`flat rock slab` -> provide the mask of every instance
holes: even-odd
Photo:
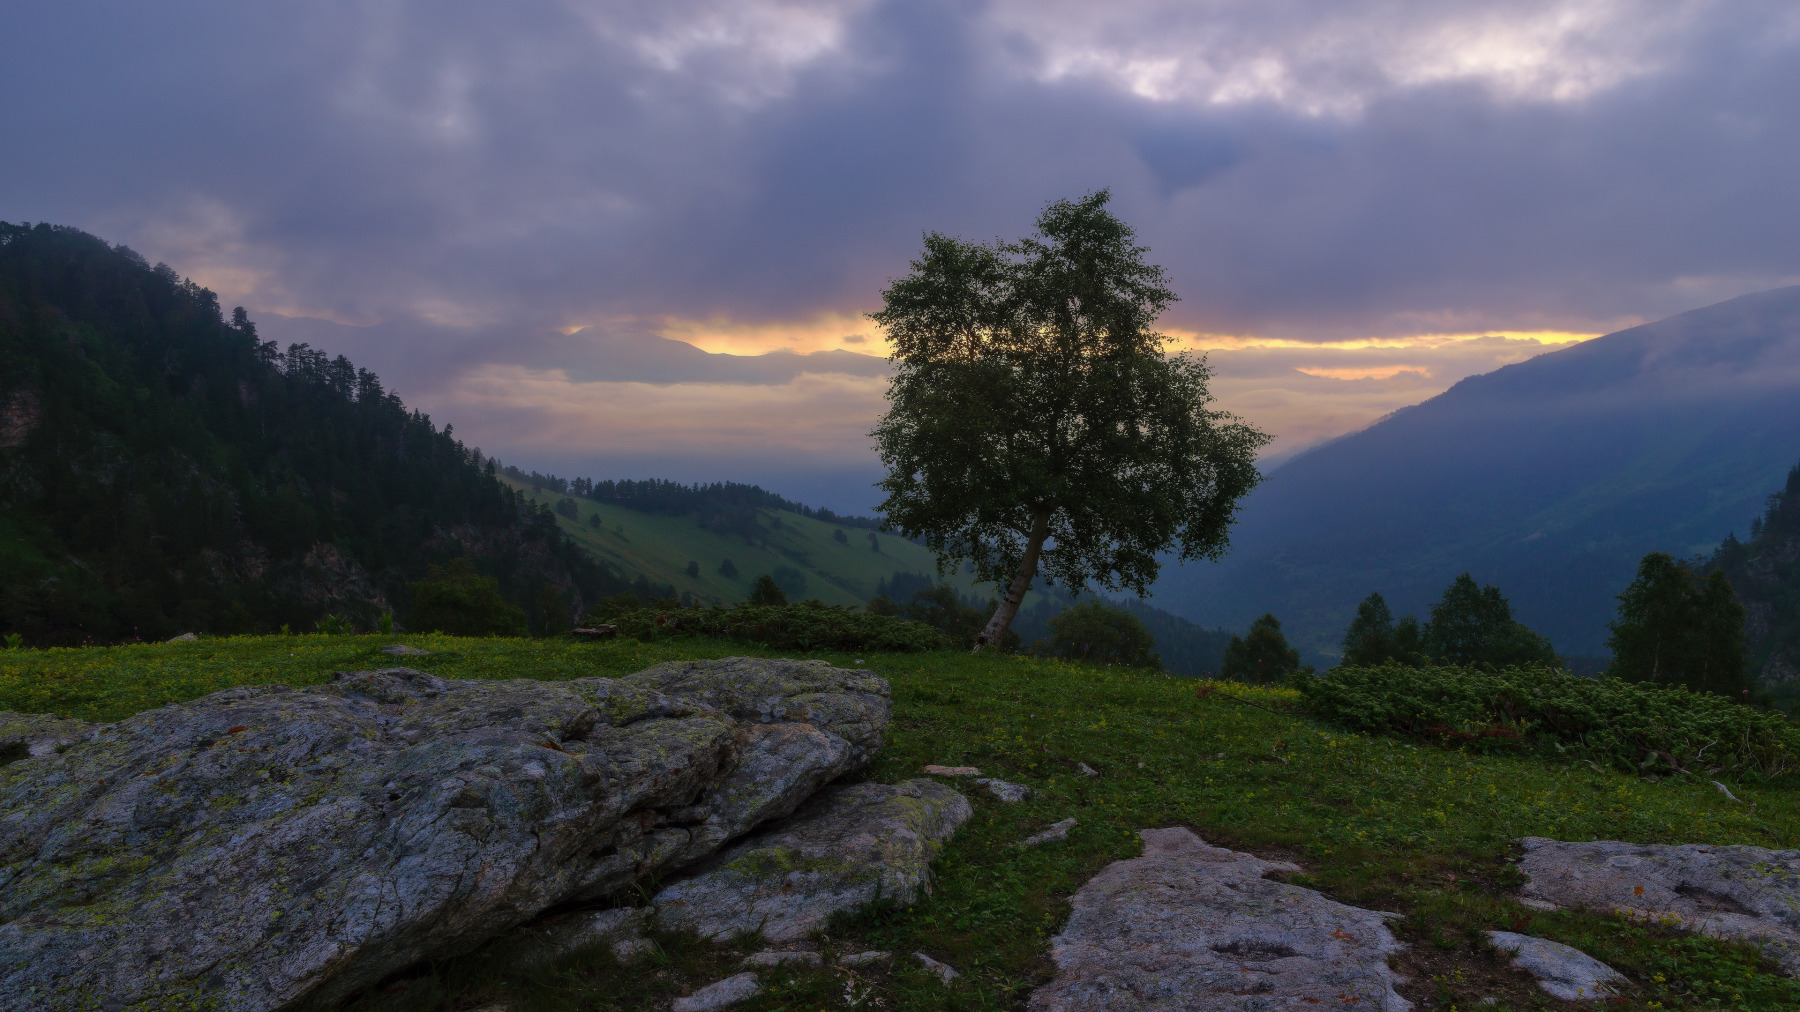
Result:
[[[1530,879],[1521,890],[1521,899],[1539,906],[1546,904],[1673,920],[1687,931],[1755,944],[1790,976],[1800,976],[1800,851],[1777,851],[1752,846],[1646,845],[1609,841],[1575,843],[1528,836],[1520,842],[1525,852],[1518,867]]]
[[[710,1012],[743,1002],[762,992],[755,972],[745,972],[717,982],[695,992],[691,995],[675,999],[671,1007],[673,1012]]]
[[[1387,915],[1338,903],[1312,890],[1269,880],[1264,875],[1299,868],[1211,846],[1185,828],[1143,830],[1144,855],[1108,865],[1074,895],[1069,923],[1051,943],[1058,976],[1029,998],[1031,1012],[1134,1012],[1212,1009],[1257,1012],[1347,1007],[1403,1012],[1411,1007],[1394,989],[1400,979],[1386,961],[1403,947],[1385,925]]]
[[[973,783],[987,788],[991,794],[1001,801],[1007,803],[1019,803],[1028,799],[1030,795],[1030,788],[1024,785],[1013,783],[991,778],[976,778]]]
[[[1627,980],[1622,974],[1574,947],[1549,940],[1506,931],[1487,931],[1487,937],[1495,948],[1512,954],[1511,965],[1532,974],[1547,993],[1566,1001],[1583,1001],[1614,996],[1619,992],[1615,985]]]
[[[817,662],[737,658],[661,665],[628,677],[563,680],[451,681],[406,668],[342,674],[326,686],[238,688],[146,712],[112,725],[74,728],[0,714],[0,728],[23,727],[33,755],[0,766],[0,1008],[88,1009],[98,996],[119,1009],[213,1004],[244,1012],[326,1006],[419,960],[455,957],[555,906],[601,898],[643,877],[696,863],[761,823],[786,816],[822,785],[865,763],[889,717],[888,688],[881,679]],[[52,738],[64,747],[36,754]]]
[[[770,942],[790,941],[825,927],[833,913],[854,910],[879,898],[904,904],[914,902],[927,886],[931,862],[947,839],[973,814],[968,800],[950,787],[920,778],[895,785],[868,783],[826,789],[788,820],[727,849],[696,874],[666,887],[653,900],[657,925],[664,930],[691,931],[715,940],[759,932]]]
[[[1067,840],[1069,831],[1077,824],[1077,820],[1072,817],[1053,824],[1046,829],[1030,836],[1019,842],[1016,846],[1023,847],[1033,847]]]

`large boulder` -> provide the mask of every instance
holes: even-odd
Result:
[[[653,899],[656,924],[664,930],[689,931],[720,940],[759,932],[769,941],[788,942],[825,927],[833,913],[852,911],[881,897],[909,905],[928,887],[930,864],[946,840],[973,815],[969,801],[958,792],[934,781],[919,779],[892,785],[868,783],[828,788],[789,819],[724,851],[700,871],[663,889]]]
[[[1779,851],[1744,845],[1646,845],[1614,841],[1568,842],[1529,836],[1520,842],[1524,853],[1518,865],[1529,881],[1521,888],[1521,899],[1533,906],[1573,907],[1649,918],[1707,935],[1755,944],[1790,976],[1800,976],[1800,851]]]
[[[1075,894],[1067,926],[1051,943],[1057,976],[1028,999],[1030,1012],[1176,1012],[1193,1009],[1257,1010],[1356,1007],[1405,1012],[1411,1005],[1394,990],[1400,979],[1386,962],[1401,946],[1384,923],[1391,915],[1343,905],[1309,889],[1266,879],[1272,871],[1298,871],[1296,866],[1210,846],[1186,828],[1143,829],[1144,855],[1107,865]]]
[[[58,1009],[181,1007],[267,1010],[327,1006],[421,959],[450,957],[560,904],[606,896],[644,876],[700,861],[762,822],[786,816],[822,785],[862,765],[878,745],[889,714],[888,685],[871,674],[810,662],[739,658],[655,667],[631,676],[563,681],[452,681],[404,668],[345,674],[318,688],[244,687],[79,730],[0,714],[0,734],[16,726],[32,755],[0,767],[0,1007]]]

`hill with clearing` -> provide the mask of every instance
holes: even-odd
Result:
[[[1460,382],[1443,394],[1294,459],[1270,475],[1244,502],[1229,554],[1220,562],[1170,568],[1157,585],[1156,603],[1196,621],[1239,629],[1264,612],[1276,613],[1294,641],[1322,662],[1333,658],[1359,600],[1379,591],[1398,614],[1424,612],[1459,572],[1502,588],[1524,623],[1549,637],[1562,654],[1601,654],[1616,602],[1642,555],[1657,550],[1681,557],[1708,552],[1755,515],[1800,452],[1800,286],[1743,297],[1606,336]]]

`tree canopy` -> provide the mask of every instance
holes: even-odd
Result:
[[[1494,585],[1478,585],[1469,573],[1462,573],[1446,589],[1440,601],[1431,607],[1431,618],[1424,630],[1423,642],[1425,655],[1446,664],[1463,666],[1482,664],[1500,667],[1536,664],[1561,666],[1550,641],[1514,619],[1511,604]]]
[[[1423,662],[1422,632],[1416,619],[1411,614],[1396,621],[1380,593],[1371,593],[1358,607],[1357,613],[1343,638],[1341,665],[1355,667],[1377,666],[1390,663],[1411,666]]]
[[[1744,629],[1745,612],[1721,569],[1712,569],[1704,579],[1665,553],[1651,553],[1642,558],[1636,578],[1619,596],[1618,618],[1609,624],[1612,634],[1607,643],[1614,656],[1609,673],[1625,680],[1684,686],[1696,691],[1739,694],[1749,687]]]
[[[1271,613],[1254,620],[1245,637],[1233,636],[1224,654],[1221,673],[1224,678],[1253,683],[1273,683],[1282,681],[1301,669],[1299,652],[1288,644],[1279,622]]]
[[[1162,268],[1148,264],[1131,228],[1105,209],[1110,194],[1100,190],[1075,201],[1053,201],[1039,216],[1035,235],[1013,243],[974,243],[932,232],[909,273],[883,291],[884,307],[870,316],[891,339],[895,372],[888,393],[890,408],[873,433],[886,472],[882,510],[891,526],[931,547],[944,569],[967,560],[978,578],[1006,588],[975,648],[1000,642],[1038,571],[1076,591],[1090,582],[1143,594],[1159,570],[1158,554],[1173,548],[1183,560],[1219,556],[1241,498],[1256,484],[1255,452],[1269,438],[1235,417],[1212,409],[1205,360],[1164,354],[1165,337],[1150,328],[1174,298]]]

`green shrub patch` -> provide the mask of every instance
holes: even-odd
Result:
[[[1800,730],[1781,714],[1744,705],[1724,697],[1653,684],[1582,678],[1554,669],[1535,667],[1491,671],[1477,668],[1377,666],[1333,668],[1321,677],[1298,679],[1303,708],[1315,717],[1366,733],[1433,739],[1485,751],[1522,751],[1564,756],[1625,770],[1767,779],[1800,769]]]
[[[727,608],[638,608],[615,612],[604,620],[617,626],[620,635],[646,642],[677,638],[705,638],[757,644],[773,649],[865,651],[873,653],[913,653],[945,649],[953,645],[942,633],[921,622],[810,601],[794,604],[743,604]]]

